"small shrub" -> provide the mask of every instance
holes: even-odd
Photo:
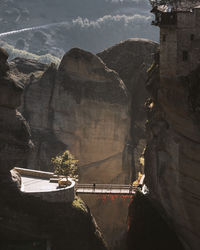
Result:
[[[88,212],[87,209],[86,205],[85,204],[79,197],[75,197],[75,199],[72,204],[73,207],[78,210],[82,211],[86,213]]]
[[[77,176],[77,166],[78,160],[75,159],[73,155],[68,151],[70,150],[66,150],[62,155],[57,156],[54,158],[52,158],[51,162],[54,169],[54,173],[60,175],[68,176],[74,178],[78,177]]]

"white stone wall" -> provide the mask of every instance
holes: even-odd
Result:
[[[62,189],[60,188],[56,190],[54,190],[43,192],[28,192],[26,193],[42,199],[43,200],[50,202],[71,202],[74,200],[75,196],[75,181],[74,181],[70,178],[67,179],[71,182],[71,185],[67,187]],[[35,170],[20,168],[15,168],[15,170],[21,174],[23,176],[31,177],[35,178],[48,179],[54,176],[52,172],[48,172]],[[24,192],[23,182],[22,184],[21,191]]]
[[[50,202],[60,203],[73,202],[73,201],[75,197],[75,182],[71,180],[72,184],[68,187],[61,189],[56,190],[56,191],[47,192],[43,192],[29,193],[34,196],[42,199],[43,200]]]

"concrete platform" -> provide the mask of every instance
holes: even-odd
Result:
[[[71,184],[71,185],[68,186],[63,188],[59,188],[58,183],[54,182],[50,182],[50,178],[54,178],[54,174],[55,173],[36,170],[26,169],[20,168],[16,168],[14,169],[20,173],[22,182],[21,189],[22,192],[39,198],[46,201],[51,202],[57,203],[61,202],[64,203],[69,202],[73,202],[73,201],[75,197],[75,183],[71,178],[67,178]]]
[[[57,191],[61,188],[58,188],[58,183],[54,183],[49,181],[48,179],[44,179],[31,177],[23,177],[22,175],[22,187],[21,191],[30,193],[33,192],[33,193],[40,192],[46,192]]]

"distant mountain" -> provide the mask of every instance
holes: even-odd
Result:
[[[67,1],[61,0],[56,1],[50,0],[22,1],[24,0],[8,1],[4,0],[0,5],[0,19],[3,24],[0,28],[1,33],[23,28],[32,27],[54,23],[56,25],[51,25],[35,31],[31,30],[23,33],[1,37],[1,39],[18,48],[23,49],[35,54],[42,55],[49,53],[58,57],[62,57],[64,53],[73,47],[79,47],[92,52],[96,53],[114,44],[132,37],[145,38],[158,41],[158,32],[157,28],[151,26],[152,15],[150,13],[150,5],[148,0],[89,0],[71,0]]]

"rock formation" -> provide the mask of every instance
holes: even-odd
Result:
[[[83,51],[79,49],[73,49],[64,56],[58,70],[52,65],[47,69],[45,65],[30,60],[16,59],[11,63],[12,70],[17,75],[19,80],[25,83],[25,88],[21,110],[23,114],[30,124],[35,148],[33,155],[30,157],[28,167],[35,169],[51,170],[50,159],[67,148],[72,152],[79,161],[79,166],[81,181],[86,182],[122,183],[129,182],[129,174],[130,170],[127,165],[122,164],[126,154],[126,145],[129,134],[128,98],[124,84],[117,73],[107,68],[101,60],[97,57],[88,52]]]
[[[50,245],[52,250],[72,249],[76,250],[81,248],[86,250],[93,249],[105,250],[106,247],[96,224],[88,209],[81,201],[77,199],[72,203],[63,204],[49,203],[20,192],[17,186],[20,186],[20,176],[13,171],[11,176],[10,170],[14,167],[25,167],[28,154],[33,145],[30,140],[30,130],[26,122],[20,113],[16,109],[20,104],[20,98],[24,86],[17,81],[17,76],[12,75],[6,62],[8,55],[4,50],[0,49],[0,133],[1,142],[0,147],[0,195],[1,199],[0,208],[0,249],[7,249],[14,244],[15,249],[19,249],[25,245],[29,248],[36,244],[43,244],[43,249],[46,249],[46,245]]]
[[[140,190],[135,196],[129,207],[128,223],[129,229],[128,228],[127,247],[128,250],[146,250],[144,249],[153,250],[157,249],[160,250],[167,250],[171,249],[176,250],[184,250],[177,236],[172,229],[162,217],[157,210],[153,205],[150,198],[148,194],[144,195]]]
[[[200,159],[199,154],[200,147],[199,146],[200,139],[199,126],[199,99],[198,95],[199,85],[199,70],[192,72],[186,77],[159,77],[159,65],[156,61],[151,69],[147,86],[152,94],[152,99],[148,101],[147,105],[148,115],[148,122],[147,126],[148,132],[148,142],[145,157],[146,165],[145,170],[147,179],[145,179],[150,190],[150,194],[151,198],[156,205],[159,212],[164,215],[165,219],[176,232],[183,245],[186,250],[192,249],[195,250],[199,249],[200,241],[199,201],[200,185],[200,180],[199,163]]]
[[[17,83],[9,73],[9,67],[7,61],[8,55],[5,51],[1,49],[0,52],[0,115],[0,136],[1,140],[0,163],[1,167],[0,172],[2,176],[5,175],[8,177],[2,178],[2,180],[8,181],[10,174],[10,170],[14,167],[18,166],[23,167],[26,159],[25,154],[29,152],[30,138],[30,132],[28,126],[26,122],[22,116],[16,109],[20,104],[20,100],[23,90],[23,86],[19,83]]]
[[[100,58],[88,52],[78,49],[73,49],[64,56],[58,69],[53,64],[47,68],[45,64],[39,64],[35,61],[31,60],[17,59],[13,60],[10,65],[18,80],[24,83],[25,87],[22,104],[20,109],[24,116],[29,122],[32,132],[32,139],[35,145],[34,150],[30,155],[28,161],[28,168],[46,170],[52,171],[50,159],[68,148],[79,161],[79,172],[80,182],[85,183],[129,183],[130,179],[130,156],[126,146],[129,139],[130,124],[129,107],[129,100],[126,88],[124,84],[116,72],[107,68]],[[111,201],[105,210],[105,204],[95,198],[83,196],[83,198],[89,206],[94,216],[101,211],[101,215],[98,218],[98,222],[106,235],[106,239],[112,239],[115,232],[121,233],[125,226],[128,203],[122,206],[113,205]],[[113,209],[117,209],[115,215],[108,219],[110,213]],[[120,219],[116,224],[116,219],[120,217]],[[123,211],[119,208],[123,207]]]
[[[146,119],[143,111],[144,101],[146,95],[144,83],[147,76],[146,72],[152,58],[152,53],[157,49],[157,44],[150,41],[137,39],[130,39],[98,54],[106,62],[106,66],[102,60],[88,52],[78,49],[73,49],[64,56],[58,69],[53,65],[48,67],[33,60],[26,60],[18,58],[12,61],[10,65],[18,80],[26,85],[20,110],[28,121],[31,127],[35,149],[28,159],[28,167],[35,169],[51,170],[50,159],[67,148],[79,159],[80,181],[86,183],[130,183],[131,175],[134,177],[139,168],[138,158],[143,149],[144,139],[144,124]],[[121,231],[125,231],[128,202],[119,200],[114,203],[107,201],[105,205],[98,198],[84,195],[84,199],[90,207],[93,214],[100,218],[98,222],[110,241],[116,241],[113,235],[119,238]],[[137,146],[135,154],[136,170],[133,162],[133,146]],[[109,215],[115,208],[115,214]],[[122,82],[121,77],[126,85]]]
[[[128,90],[131,101],[130,115],[131,119],[131,125],[130,140],[127,145],[127,150],[131,152],[132,160],[132,178],[135,179],[139,171],[143,172],[144,170],[139,161],[139,157],[140,158],[145,146],[145,132],[146,112],[144,106],[145,101],[149,95],[146,89],[145,84],[148,76],[147,71],[151,64],[153,59],[154,54],[158,48],[158,44],[149,40],[143,39],[135,39],[133,38],[126,41],[120,43],[97,54],[106,64],[110,68],[116,71],[125,84]]]

